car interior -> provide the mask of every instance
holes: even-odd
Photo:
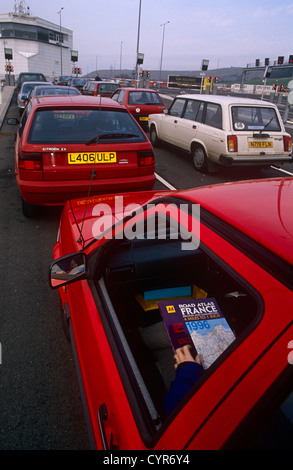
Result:
[[[99,258],[95,275],[95,286],[105,308],[107,318],[118,342],[122,345],[142,396],[154,421],[161,424],[164,419],[162,408],[162,401],[175,375],[173,351],[157,305],[158,298],[147,299],[147,294],[160,289],[173,289],[191,286],[191,297],[214,297],[236,338],[235,343],[250,325],[259,320],[259,303],[249,287],[235,275],[229,274],[225,266],[220,262],[201,245],[191,250],[182,250],[182,240],[172,238],[169,231],[165,238],[155,238],[111,240],[104,244],[103,254]],[[212,364],[211,369],[221,361],[221,357]],[[229,348],[233,347],[233,342],[222,356],[229,353]]]

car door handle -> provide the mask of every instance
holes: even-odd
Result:
[[[177,123],[177,120],[174,120],[174,123]]]
[[[195,129],[198,127],[195,125],[193,125],[192,128]]]
[[[111,433],[110,440],[110,446],[108,443],[105,430],[104,423],[107,419],[108,418],[108,414],[105,402],[104,404],[103,404],[99,407],[98,414],[98,421],[100,429],[102,441],[103,446],[104,450],[110,450],[119,449],[113,443],[113,433]]]

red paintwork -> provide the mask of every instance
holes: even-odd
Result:
[[[139,120],[140,115],[147,116],[150,114],[159,114],[163,112],[166,107],[162,100],[162,105],[138,104],[133,104],[129,103],[129,93],[138,92],[149,92],[154,93],[158,95],[158,93],[152,89],[138,88],[123,88],[115,91],[118,91],[123,90],[125,94],[123,100],[121,104],[125,106],[128,110],[140,123],[140,124],[144,124],[144,122]]]
[[[220,449],[270,387],[288,366],[288,342],[293,339],[292,312],[293,292],[243,253],[202,223],[201,228],[201,241],[252,285],[263,299],[264,313],[261,321],[201,386],[181,410],[160,433],[153,446],[153,450],[206,449]],[[119,195],[91,197],[87,205],[83,234],[86,241],[92,238],[92,227],[97,217],[93,217],[93,209],[99,202],[114,207],[116,199],[123,196],[125,206],[134,201],[141,205],[154,199],[168,195],[182,197],[200,205],[236,227],[292,264],[293,242],[292,202],[293,194],[293,178],[286,178],[223,184],[184,191],[145,192]],[[105,425],[108,436],[111,431],[119,449],[147,449],[139,433],[102,323],[87,280],[82,280],[69,285],[64,289],[59,289],[62,302],[68,302],[71,312],[72,325],[97,448],[102,449],[101,435],[97,421],[97,413],[100,405],[106,402],[109,415]],[[86,199],[67,202],[64,208],[60,224],[60,238],[54,248],[54,259],[81,249],[81,244],[77,240],[79,236],[72,213],[72,209],[79,224],[83,218]],[[84,251],[90,254],[103,243],[101,238]]]
[[[96,97],[79,95],[62,97],[42,96],[32,99],[32,108],[21,136],[17,135],[15,147],[15,168],[16,180],[22,197],[30,205],[63,205],[68,199],[87,196],[93,164],[71,165],[67,164],[67,155],[71,152],[117,152],[117,163],[102,163],[96,170],[101,176],[92,179],[92,190],[96,193],[104,193],[116,191],[122,191],[152,189],[155,181],[154,165],[138,166],[138,151],[152,151],[152,146],[145,134],[146,142],[132,143],[94,143],[90,145],[80,144],[29,144],[27,140],[34,113],[41,108],[56,110],[57,109],[83,108],[92,109],[109,108],[114,110],[122,107],[110,99],[105,97],[98,101]],[[42,153],[42,170],[20,169],[18,159],[19,153]],[[119,158],[128,159],[128,164],[119,164]]]

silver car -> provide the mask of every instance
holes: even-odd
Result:
[[[20,115],[21,115],[27,103],[28,99],[28,97],[32,89],[37,85],[44,85],[44,82],[35,81],[35,82],[31,81],[29,82],[23,82],[17,97],[17,103]],[[52,86],[54,85],[50,82],[46,82],[46,86]]]

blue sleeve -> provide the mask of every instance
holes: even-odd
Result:
[[[166,395],[163,400],[163,405],[164,411],[166,415],[170,414],[176,406],[201,376],[203,372],[203,368],[200,364],[193,362],[188,362],[183,363],[179,365],[176,371],[176,375],[175,379],[171,384],[169,392]]]

